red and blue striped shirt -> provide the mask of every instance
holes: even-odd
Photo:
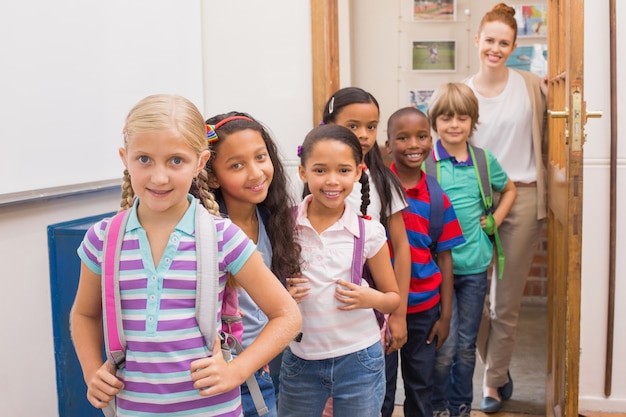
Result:
[[[433,258],[429,248],[432,241],[428,233],[430,221],[430,194],[427,188],[425,174],[423,174],[418,184],[411,188],[405,189],[408,206],[402,212],[410,247],[411,259],[411,280],[409,289],[407,314],[415,313],[428,310],[438,304],[440,299],[439,287],[442,279],[440,270]],[[444,215],[443,220],[443,229],[437,243],[437,252],[448,250],[465,242],[461,228],[452,205],[444,191],[443,196]],[[393,162],[390,168],[397,175],[396,166]]]

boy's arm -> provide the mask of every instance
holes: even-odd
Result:
[[[386,353],[388,354],[401,348],[407,342],[407,332],[406,319],[410,281],[411,265],[410,250],[404,222],[401,212],[396,212],[389,217],[388,222],[388,230],[394,256],[394,271],[400,295],[400,304],[390,315],[388,319],[388,324],[393,340]]]
[[[493,214],[493,216],[497,226],[499,227],[506,217],[510,210],[514,202],[517,195],[516,187],[509,177],[504,188],[501,192],[500,200],[496,209]]]
[[[453,267],[451,250],[446,250],[437,253],[437,261],[441,274],[442,280],[440,286],[440,316],[433,326],[427,340],[428,345],[432,342],[437,335],[437,348],[438,350],[448,337],[452,312],[453,275]]]

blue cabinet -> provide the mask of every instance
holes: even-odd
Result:
[[[102,412],[91,405],[86,398],[86,386],[83,379],[82,372],[71,339],[69,324],[69,316],[74,300],[78,285],[80,270],[80,260],[76,251],[89,227],[96,222],[105,217],[109,217],[115,213],[108,213],[101,215],[84,218],[48,226],[48,238],[52,311],[59,413],[60,417],[102,417]]]

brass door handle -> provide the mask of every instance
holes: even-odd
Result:
[[[601,111],[587,111],[586,113],[586,117],[589,118],[600,118],[603,116],[603,112]]]
[[[548,110],[548,114],[553,118],[565,118],[569,117],[569,110],[566,108],[565,110],[561,111]]]

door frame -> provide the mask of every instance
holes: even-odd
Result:
[[[561,74],[555,73],[555,53],[548,53],[549,71],[553,81],[567,82],[569,93],[577,91],[576,95],[569,94],[565,102],[565,107],[572,108],[573,100],[580,100],[580,113],[567,115],[567,125],[571,127],[567,161],[580,175],[570,181],[556,169],[551,169],[548,184],[548,202],[560,211],[565,210],[572,220],[567,222],[567,238],[550,236],[548,259],[552,258],[551,249],[555,241],[564,239],[573,250],[568,257],[566,269],[567,281],[563,287],[556,287],[548,280],[554,294],[565,295],[565,305],[554,306],[548,294],[548,309],[549,331],[550,325],[563,329],[562,353],[552,341],[548,340],[548,372],[546,378],[546,415],[558,417],[578,417],[580,333],[582,231],[582,180],[584,129],[586,114],[583,85],[584,65],[584,29],[583,0],[547,0],[550,7],[556,2],[564,2],[566,7],[562,9],[569,27],[577,27],[576,36],[568,38],[570,43],[566,47],[565,57],[577,75],[572,79],[567,79]],[[313,79],[313,119],[315,125],[319,124],[325,103],[330,95],[339,88],[339,70],[337,0],[311,0]],[[549,19],[548,51],[555,51],[558,46],[559,29],[555,19]],[[549,371],[553,360],[564,358],[563,366],[555,368],[559,374]],[[555,102],[553,95],[549,94],[547,107],[553,109]],[[554,313],[562,313],[558,323],[553,321]],[[568,207],[572,198],[580,202],[573,207]],[[549,278],[558,271],[549,269]],[[562,397],[555,402],[554,393]],[[549,137],[548,142],[561,139]],[[549,384],[553,388],[549,395]]]
[[[583,147],[585,136],[586,111],[584,97],[584,29],[584,0],[548,0],[548,81],[549,85],[548,104],[548,153],[546,162],[548,181],[548,295],[547,338],[546,415],[557,417],[578,417],[580,345],[582,235],[583,181]]]
[[[314,126],[320,125],[325,104],[328,99],[339,87],[339,48],[338,19],[338,0],[310,0],[311,16],[312,56],[312,73],[313,118]]]

